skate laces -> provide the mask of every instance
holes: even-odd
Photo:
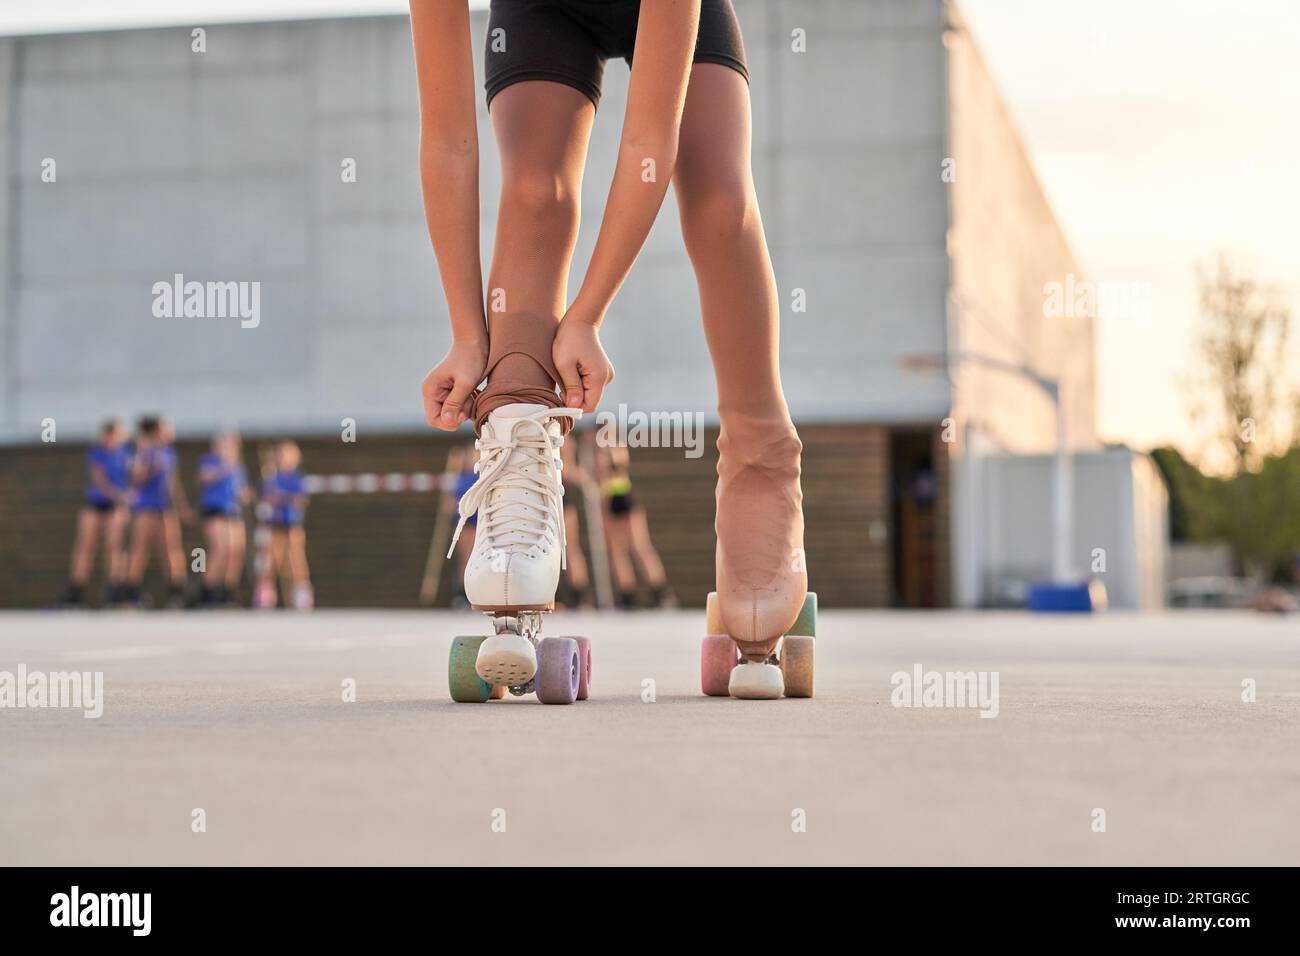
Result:
[[[484,535],[487,549],[509,554],[543,547],[554,526],[560,549],[562,568],[567,566],[566,555],[567,542],[562,510],[563,487],[555,454],[565,439],[551,434],[547,426],[549,419],[567,417],[575,420],[583,414],[578,409],[556,408],[522,417],[489,422],[490,431],[475,442],[481,456],[475,466],[478,479],[459,501],[459,519],[447,556],[451,557],[466,521],[477,512],[479,516],[478,533]],[[498,431],[506,431],[505,437],[498,437]]]

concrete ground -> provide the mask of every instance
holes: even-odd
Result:
[[[1300,621],[1225,611],[1048,619],[1016,614],[824,612],[820,621],[817,699],[752,702],[700,697],[696,670],[703,613],[557,614],[547,633],[587,633],[595,640],[593,698],[571,707],[542,706],[532,698],[477,705],[452,704],[445,686],[447,645],[455,633],[483,633],[485,621],[470,612],[0,614],[0,671],[103,671],[105,712],[97,721],[67,709],[0,709],[0,864],[670,864],[1299,864],[1300,836]],[[891,707],[891,674],[925,670],[997,673],[998,715],[986,720],[975,709]],[[205,813],[206,833],[191,829],[195,809]],[[342,701],[346,680],[356,681],[356,702]],[[1256,701],[1242,701],[1246,680],[1255,681]]]

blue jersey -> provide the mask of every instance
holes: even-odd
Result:
[[[203,455],[199,462],[200,480],[200,508],[207,513],[218,512],[230,515],[239,515],[241,507],[241,499],[246,483],[243,466],[236,464],[227,464],[216,454],[210,453]],[[216,477],[204,482],[202,475],[209,471],[216,472]]]
[[[176,452],[172,446],[164,446],[137,450],[136,461],[143,466],[145,473],[136,486],[135,507],[141,510],[165,510],[171,506],[169,480],[171,474],[176,466]]]
[[[303,509],[293,499],[305,495],[305,482],[302,474],[297,471],[279,471],[269,481],[270,499],[273,506],[272,522],[276,524],[289,525],[297,525],[303,521]]]
[[[119,491],[125,491],[129,486],[130,450],[126,445],[120,445],[114,449],[110,449],[96,443],[87,450],[87,467],[88,481],[86,493],[86,503],[99,506],[113,504],[114,500],[105,494],[94,482],[94,472],[97,467],[110,486]]]

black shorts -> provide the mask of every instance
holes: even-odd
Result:
[[[531,80],[547,80],[568,85],[585,94],[595,106],[599,102],[604,64],[610,57],[622,57],[631,65],[641,0],[491,0],[485,59],[487,104],[502,90],[514,83]],[[723,64],[748,77],[740,28],[731,0],[702,0],[694,62]]]
[[[611,495],[607,501],[608,512],[613,516],[620,516],[628,514],[634,509],[635,503],[631,493]]]
[[[102,514],[112,512],[119,506],[113,502],[87,501],[84,506]]]

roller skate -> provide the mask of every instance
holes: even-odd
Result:
[[[807,575],[804,563],[802,501],[799,479],[801,445],[788,418],[763,418],[732,413],[724,415],[718,445],[716,591],[709,596],[706,614],[706,633],[701,654],[701,686],[706,695],[758,699],[813,696],[816,596],[807,592]]]
[[[590,679],[590,643],[585,637],[541,637],[542,616],[553,608],[566,547],[560,450],[564,442],[560,418],[580,418],[580,410],[516,403],[493,410],[476,443],[478,480],[459,501],[460,520],[452,539],[452,551],[467,519],[478,512],[476,540],[466,567],[464,585],[470,606],[493,617],[492,636],[459,636],[452,640],[449,663],[449,687],[453,701],[476,702],[535,693],[542,703],[566,704],[588,698]]]
[[[717,592],[710,592],[706,608],[706,631],[701,650],[701,690],[707,696],[728,696],[747,699],[810,698],[814,696],[815,644],[817,597],[815,592],[808,592],[797,619],[764,657],[743,657],[737,643],[727,632],[719,611]]]

